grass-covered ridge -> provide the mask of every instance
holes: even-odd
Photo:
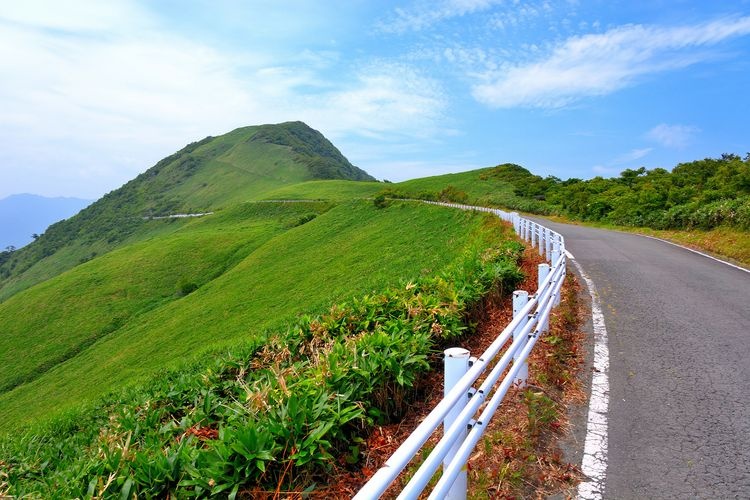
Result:
[[[386,248],[372,230],[346,249],[368,246],[372,262],[365,264],[372,274],[385,267],[401,268],[402,281],[382,275],[372,293],[340,292],[338,302],[317,315],[307,315],[271,329],[267,336],[236,338],[237,347],[225,347],[226,354],[205,356],[202,360],[114,394],[70,413],[0,440],[0,462],[8,473],[9,494],[61,495],[67,497],[154,495],[200,496],[272,491],[277,487],[303,489],[323,480],[333,465],[358,462],[358,442],[370,426],[399,415],[410,396],[414,382],[429,368],[428,358],[440,342],[463,334],[471,327],[467,314],[486,294],[511,291],[520,277],[516,264],[522,246],[508,242],[511,230],[492,217],[437,207],[403,203],[377,210],[372,204],[356,203],[330,211],[298,229],[303,231],[332,217],[330,228],[338,232],[353,220],[366,220],[359,230],[388,221],[394,248]],[[408,250],[397,243],[416,230],[415,223],[440,234],[431,246],[428,234],[411,240],[419,240],[418,253],[423,256],[437,243],[445,254],[432,263],[402,256]],[[343,264],[349,268],[366,256],[361,253]],[[349,231],[333,244],[339,246],[354,235]],[[448,234],[456,226],[471,230]],[[334,218],[353,215],[349,221]],[[225,275],[237,272],[244,262]],[[197,297],[202,288],[185,299]]]
[[[161,161],[121,187],[107,194],[72,218],[54,224],[34,242],[15,252],[0,252],[0,302],[21,290],[52,277],[85,261],[117,248],[175,228],[176,224],[156,223],[143,218],[156,215],[205,212],[260,198],[267,192],[285,186],[318,179],[375,180],[365,172],[352,165],[323,135],[300,122],[244,127],[217,137],[209,137],[190,144]]]

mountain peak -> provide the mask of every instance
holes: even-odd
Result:
[[[361,181],[375,181],[376,179],[363,170],[351,164],[335,146],[321,133],[301,121],[291,121],[278,124],[259,126],[249,141],[262,141],[267,143],[290,147],[297,156],[297,160],[306,166],[313,179],[341,179]]]
[[[72,218],[53,224],[35,241],[14,254],[12,258],[0,264],[0,301],[19,289],[52,276],[74,265],[77,257],[81,263],[90,258],[92,245],[96,246],[98,254],[116,247],[129,239],[143,237],[151,230],[144,218],[181,213],[202,213],[252,200],[262,199],[265,193],[287,186],[312,180],[339,179],[357,181],[375,181],[367,173],[351,164],[332,143],[318,131],[299,121],[244,127],[216,137],[210,136],[190,144],[159,162],[121,187],[107,194]],[[53,265],[57,260],[51,257],[64,247],[70,247],[65,265]],[[28,281],[19,280],[20,275],[38,264],[46,269],[31,270],[34,278]]]

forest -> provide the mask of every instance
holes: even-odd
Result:
[[[522,167],[512,164],[499,165],[483,175],[512,184],[517,199],[514,208],[531,212],[562,215],[578,220],[602,222],[625,226],[646,227],[657,229],[709,229],[720,226],[728,226],[750,230],[750,153],[743,158],[735,154],[724,154],[719,158],[710,158],[679,164],[670,171],[663,168],[648,169],[644,167],[623,170],[619,177],[611,178],[596,177],[588,180],[574,178],[565,180],[550,176],[544,178],[532,174]]]

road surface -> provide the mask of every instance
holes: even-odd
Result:
[[[606,325],[610,358],[608,428],[608,460],[603,497],[613,499],[685,499],[750,498],[750,274],[667,243],[636,235],[537,220],[565,237],[567,248],[597,287]]]

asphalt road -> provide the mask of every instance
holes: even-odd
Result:
[[[546,226],[564,235],[567,247],[597,287],[609,337],[610,372],[608,465],[603,496],[610,499],[701,499],[750,498],[750,274],[666,243],[635,235],[539,220]]]

